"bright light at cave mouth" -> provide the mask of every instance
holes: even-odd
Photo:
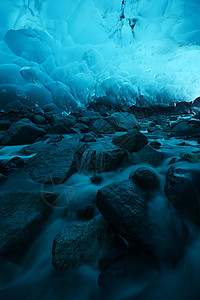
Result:
[[[57,0],[55,5],[55,0],[1,0],[0,19],[0,109],[4,107],[8,101],[19,99],[27,100],[31,103],[45,104],[53,101],[58,105],[64,107],[69,111],[73,110],[77,105],[85,105],[95,97],[109,96],[128,105],[135,104],[140,98],[140,105],[149,105],[153,103],[160,103],[169,104],[180,101],[191,101],[200,95],[200,25],[199,21],[200,9],[200,0],[194,0],[86,0]]]

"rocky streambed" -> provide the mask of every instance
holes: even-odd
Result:
[[[199,98],[191,103],[181,103],[172,107],[157,106],[147,108],[133,106],[125,111],[118,107],[110,107],[104,100],[93,104],[87,109],[81,109],[69,115],[65,114],[52,103],[43,107],[28,107],[16,101],[0,112],[0,232],[0,259],[1,263],[0,280],[0,294],[2,299],[103,299],[198,299],[199,289],[198,279],[200,234],[199,230],[200,218],[200,133]]]

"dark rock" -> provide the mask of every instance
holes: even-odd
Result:
[[[144,135],[139,131],[135,129],[129,133],[122,135],[113,139],[113,144],[119,147],[120,148],[127,150],[130,153],[139,151],[141,148],[148,144],[148,140],[146,136]]]
[[[159,187],[159,179],[156,173],[151,169],[144,167],[140,167],[142,168],[138,168],[137,170],[130,174],[129,179],[132,179],[132,181],[140,185],[141,185],[141,187],[152,189]]]
[[[104,219],[100,216],[99,216],[88,222],[81,223],[77,223],[70,224],[56,236],[54,240],[52,253],[53,257],[52,261],[53,265],[58,272],[63,272],[69,270],[74,269],[82,265],[88,264],[92,264],[97,258],[101,249],[105,247],[108,239],[108,226]]]
[[[199,164],[195,165],[188,164],[188,166],[184,165],[183,167],[171,167],[167,174],[165,188],[165,192],[168,198],[174,207],[180,211],[182,215],[188,218],[194,222],[199,225],[200,223],[200,201],[199,203],[200,191],[199,177],[200,175]]]
[[[34,115],[33,122],[38,125],[44,125],[46,122],[45,118],[43,116],[39,115]]]
[[[51,207],[46,204],[43,197],[47,197],[51,201],[55,201],[57,196],[54,194],[48,194],[44,195],[40,193],[32,191],[31,192],[21,191],[16,192],[12,192],[0,193],[0,216],[1,214],[0,223],[0,228],[1,232],[0,241],[0,255],[10,261],[15,263],[19,263],[30,246],[41,230],[43,230],[45,224],[51,212]]]
[[[73,127],[76,123],[76,118],[72,116],[64,116],[57,114],[53,114],[50,119],[51,125],[49,132],[53,134],[62,134],[73,133]]]
[[[74,159],[74,154],[75,150],[79,143],[79,140],[76,138],[70,138],[68,139],[64,139],[60,142],[56,144],[48,144],[50,148],[41,151],[33,157],[28,160],[26,167],[26,171],[29,175],[31,179],[37,182],[42,183],[57,184],[61,183],[69,178],[76,170],[76,169],[73,163]]]
[[[81,141],[84,142],[96,142],[96,137],[94,133],[87,133],[82,137]]]
[[[148,145],[147,145],[137,152],[132,153],[131,155],[125,158],[123,162],[124,166],[137,165],[137,164],[146,163],[151,165],[155,167],[159,166],[163,161],[164,157],[163,154],[155,150],[155,149]]]
[[[97,185],[101,184],[101,183],[103,180],[102,176],[96,175],[94,176],[93,176],[90,178],[91,182],[92,183]]]
[[[136,127],[137,129],[139,128],[139,124],[135,116],[135,115],[129,113],[123,112],[116,112],[106,119],[109,124],[117,131],[130,131],[135,129]]]
[[[173,124],[171,131],[172,136],[184,136],[188,137],[199,136],[200,134],[200,121],[198,120],[193,120],[189,119],[191,120],[181,120],[180,122]]]
[[[154,141],[149,144],[155,149],[160,149],[161,145],[161,143],[156,141]]]
[[[10,127],[5,133],[2,139],[2,144],[5,145],[16,145],[31,144],[39,137],[45,134],[45,132],[43,129],[39,128],[29,120],[27,119],[22,119],[22,120],[15,123],[10,126]]]
[[[80,123],[78,123],[74,125],[73,128],[73,129],[77,129],[80,130],[81,134],[82,133],[88,132],[89,128],[87,125]]]
[[[101,118],[102,119],[93,120],[95,121],[91,122],[89,129],[90,132],[93,132],[97,134],[111,134],[115,132],[114,129],[108,122]]]
[[[43,107],[44,112],[47,113],[51,114],[55,114],[60,112],[60,110],[54,103],[50,103],[48,104],[47,104],[44,106]]]
[[[147,193],[141,188],[130,180],[125,181],[111,184],[99,190],[97,196],[97,206],[100,211],[107,222],[120,234],[126,239],[133,242],[137,240],[147,247],[148,249],[152,250],[153,247],[151,227],[149,222],[148,209],[148,202],[150,198],[149,194]]]
[[[100,173],[110,171],[116,169],[120,164],[123,159],[127,154],[123,149],[121,149],[114,145],[112,143],[109,138],[100,138],[95,142],[90,142],[80,145],[79,149],[76,152],[76,156],[75,160],[77,165],[77,169],[81,172],[92,173]]]

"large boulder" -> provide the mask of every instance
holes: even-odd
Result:
[[[47,200],[49,204],[55,201],[57,196],[54,194],[42,194],[41,192],[33,191],[22,191],[10,192],[6,192],[0,193],[0,228],[1,232],[0,241],[0,255],[10,261],[15,263],[19,263],[30,246],[33,241],[44,227],[45,223],[50,215],[51,211],[51,206],[47,204]]]
[[[100,211],[107,222],[113,226],[122,236],[130,241],[139,240],[143,244],[149,249],[152,250],[153,246],[151,226],[150,225],[148,211],[148,202],[151,196],[144,190],[130,180],[128,180],[118,183],[113,183],[107,186],[102,188],[98,191],[97,198],[97,206]]]
[[[134,152],[129,156],[125,157],[123,164],[125,166],[135,165],[143,163],[153,165],[151,166],[157,167],[163,162],[164,156],[161,152],[156,151],[154,148],[149,145],[146,145],[140,150],[136,152]]]
[[[114,113],[109,117],[106,119],[109,124],[117,131],[130,131],[136,128],[138,129],[139,128],[139,124],[134,114],[132,114],[125,112],[118,112]]]
[[[174,207],[185,217],[193,221],[199,225],[200,223],[200,186],[199,179],[200,173],[199,164],[194,165],[192,164],[187,164],[185,165],[176,167],[172,166],[169,170],[167,174],[165,186],[165,192],[168,198]]]
[[[61,272],[69,270],[74,269],[82,265],[94,263],[98,256],[101,249],[105,247],[108,239],[108,226],[105,220],[101,216],[97,216],[97,217],[88,222],[84,222],[80,223],[76,222],[68,225],[56,236],[54,240],[52,253],[53,257],[52,261],[53,265],[58,272]]]
[[[106,137],[102,138],[98,138],[95,142],[82,143],[76,152],[76,162],[79,172],[83,172],[87,173],[89,172],[96,173],[100,173],[110,171],[116,169],[127,154],[126,151],[112,144],[111,140]]]
[[[136,129],[126,134],[124,134],[120,136],[113,139],[113,144],[119,147],[120,148],[127,150],[129,153],[136,152],[140,150],[147,144],[148,144],[148,140],[146,136]]]
[[[39,128],[28,119],[24,118],[24,119],[12,124],[8,130],[5,133],[1,141],[2,145],[15,145],[32,144],[36,139],[45,134],[45,132],[43,129]]]
[[[101,118],[102,119],[93,120],[95,121],[91,122],[89,130],[91,132],[93,132],[97,134],[111,134],[115,132],[114,128],[105,120]]]
[[[105,219],[111,226],[115,233],[119,235],[129,249],[136,249],[141,253],[146,253],[149,257],[153,257],[170,262],[175,262],[180,258],[184,251],[184,247],[187,241],[187,232],[185,232],[185,227],[182,223],[177,213],[175,220],[174,218],[174,211],[169,208],[165,204],[165,199],[159,196],[158,200],[157,200],[151,187],[145,187],[140,183],[130,180],[124,180],[126,181],[113,183],[99,190],[97,196],[97,206]]]
[[[196,119],[193,119],[189,120],[182,120],[173,124],[171,131],[171,135],[174,136],[183,136],[188,137],[199,136],[200,134],[200,120]]]
[[[26,171],[29,175],[31,179],[35,181],[40,183],[57,184],[61,183],[69,178],[76,170],[74,163],[73,165],[74,160],[74,156],[75,150],[79,143],[79,140],[76,138],[69,138],[62,139],[62,141],[55,144],[49,144],[49,147],[45,148],[27,161],[26,167]]]

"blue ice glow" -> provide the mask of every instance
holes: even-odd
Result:
[[[200,9],[200,2],[196,0],[132,0],[114,0],[110,1],[102,0],[42,0],[2,0],[0,10],[0,73],[0,95],[7,84],[6,95],[12,90],[15,98],[20,98],[19,89],[27,101],[38,101],[42,92],[48,100],[66,106],[69,111],[78,105],[87,103],[89,97],[109,95],[115,98],[121,98],[130,103],[134,103],[137,96],[142,95],[149,102],[162,102],[167,103],[184,100],[191,101],[200,95],[200,25],[199,21]],[[7,75],[1,77],[1,73]]]

